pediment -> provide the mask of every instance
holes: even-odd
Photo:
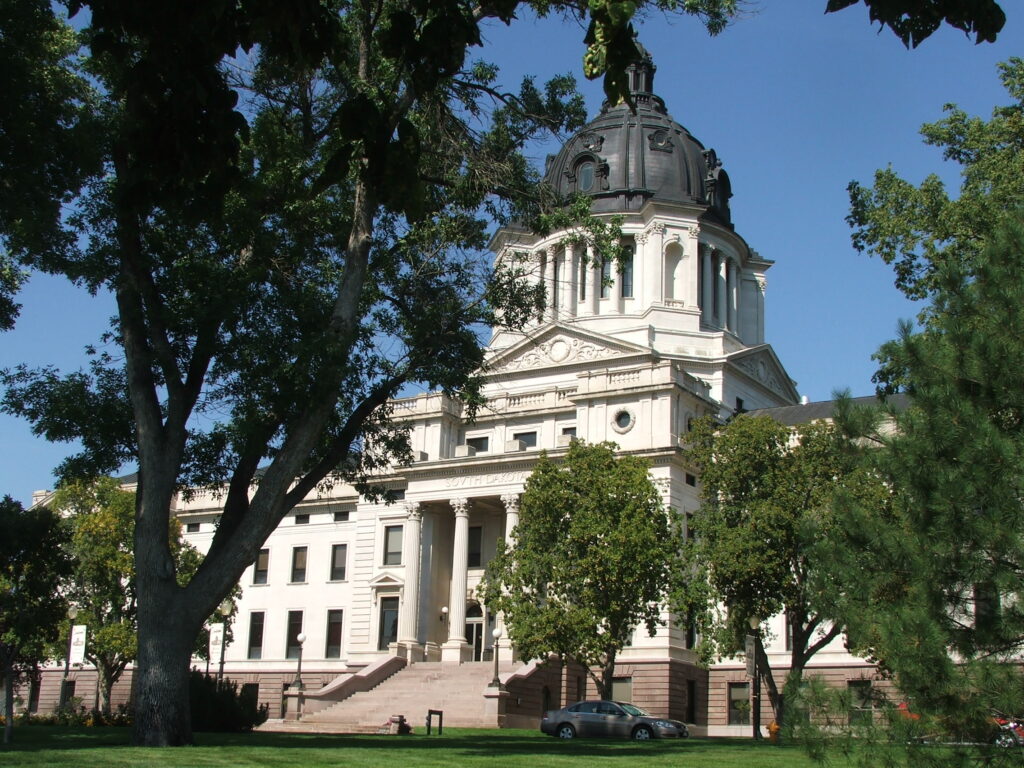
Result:
[[[799,395],[792,381],[775,354],[770,345],[765,344],[728,355],[726,365],[736,369],[777,395],[783,400],[780,404],[799,402]]]
[[[392,588],[400,587],[404,586],[404,581],[401,579],[388,573],[384,573],[377,576],[370,580],[369,585],[371,589]]]
[[[484,364],[483,371],[487,375],[512,373],[520,371],[551,367],[559,367],[604,360],[653,354],[649,348],[604,335],[554,323],[541,331],[538,335],[526,338],[495,355]]]

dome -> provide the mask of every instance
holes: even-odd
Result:
[[[732,196],[729,180],[714,151],[707,148],[668,114],[663,100],[653,93],[654,66],[649,54],[637,43],[640,58],[627,69],[630,91],[636,107],[635,114],[625,102],[611,107],[606,101],[599,115],[574,136],[548,161],[546,179],[560,195],[587,194],[593,198],[592,213],[622,213],[640,210],[649,201],[705,206],[712,217],[731,227],[728,199]]]

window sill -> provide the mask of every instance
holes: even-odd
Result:
[[[308,582],[304,580],[302,581],[292,581],[288,582],[288,585],[306,585],[309,583]]]

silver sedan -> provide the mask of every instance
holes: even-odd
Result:
[[[578,702],[563,709],[545,712],[540,728],[543,733],[565,739],[579,737],[610,737],[631,738],[635,740],[647,740],[653,738],[684,738],[689,736],[687,726],[680,721],[655,717],[629,703],[604,700]]]

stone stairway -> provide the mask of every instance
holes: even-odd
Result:
[[[486,716],[484,693],[493,677],[493,662],[464,663],[420,662],[409,666],[385,680],[374,689],[356,694],[330,707],[303,717],[301,723],[309,730],[347,732],[372,732],[387,722],[391,716],[402,714],[418,733],[423,730],[428,709],[443,710],[444,725],[454,727],[497,727],[495,715]],[[519,663],[507,662],[499,665],[502,676],[519,668]]]

